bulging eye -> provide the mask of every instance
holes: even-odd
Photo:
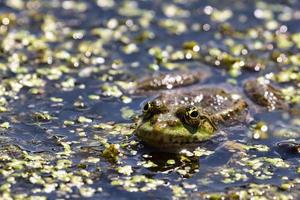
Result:
[[[162,103],[162,102],[155,100],[154,101],[148,102],[145,104],[144,105],[142,109],[143,111],[144,117],[148,117],[152,116],[156,114],[167,112],[168,109],[166,108],[165,104]]]
[[[144,105],[143,110],[143,112],[148,112],[151,108],[152,106],[150,102],[148,102]]]
[[[192,127],[197,128],[202,128],[207,129],[205,128],[210,128],[214,130],[217,130],[216,124],[214,123],[209,115],[210,114],[205,113],[205,111],[201,111],[197,108],[193,106],[184,108],[178,110],[177,115],[180,119],[182,119],[184,123]]]
[[[192,119],[195,119],[199,117],[200,115],[200,114],[197,108],[195,107],[189,107],[188,109],[187,107],[186,114],[185,113],[186,117],[188,117]]]
[[[193,107],[189,107],[191,108],[187,108],[185,113],[185,117],[184,118],[186,123],[192,126],[193,126],[197,127],[199,124],[201,120],[200,117],[200,113],[197,108]]]
[[[195,119],[199,117],[199,111],[197,110],[192,110],[188,112],[190,118],[191,117],[193,119]]]

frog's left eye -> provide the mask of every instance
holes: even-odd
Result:
[[[192,119],[194,119],[198,118],[200,114],[197,108],[195,107],[188,107],[187,109],[186,107],[186,112],[185,113],[186,117],[188,117]]]
[[[192,126],[193,126],[197,127],[199,124],[201,119],[200,118],[200,113],[197,108],[193,107],[191,107],[186,109],[184,118],[186,123]]]
[[[198,118],[200,114],[198,110],[194,109],[189,111],[188,112],[189,117],[193,119],[197,119]]]

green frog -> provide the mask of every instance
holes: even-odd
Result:
[[[202,82],[206,80],[211,76],[210,71],[207,71],[203,70],[201,71],[182,71],[176,72],[162,73],[144,78],[138,81],[137,84],[130,93],[138,94],[141,93],[146,93],[151,91],[164,90],[170,90],[176,88],[178,88],[195,84],[199,82]]]
[[[237,124],[241,124],[249,119],[248,105],[255,106],[255,104],[249,104],[249,100],[241,93],[235,93],[232,89],[228,90],[223,89],[225,85],[192,87],[184,89],[168,90],[174,86],[167,87],[172,84],[176,87],[185,86],[193,83],[196,79],[202,73],[194,74],[182,73],[178,74],[172,73],[172,75],[162,75],[146,79],[147,81],[139,83],[138,89],[149,90],[165,89],[153,98],[142,106],[142,115],[135,131],[138,138],[150,146],[161,149],[165,151],[171,151],[186,148],[191,148],[199,146],[199,143],[212,139],[221,129]],[[244,84],[244,92],[249,98],[258,105],[268,108],[269,112],[275,109],[287,110],[290,105],[286,102],[280,89],[274,86],[269,82],[258,78],[246,80]],[[179,81],[174,81],[174,77],[177,77]]]
[[[244,90],[248,97],[254,102],[258,105],[265,107],[270,111],[277,109],[288,110],[289,106],[288,102],[285,101],[284,96],[279,88],[278,88],[271,84],[272,83],[268,80],[263,78],[259,78],[255,79],[250,79],[245,81],[244,86]]]
[[[189,89],[185,90],[167,91],[163,92],[144,104],[142,110],[142,118],[136,129],[136,133],[137,137],[147,144],[165,151],[171,151],[186,148],[192,148],[197,146],[202,142],[211,139],[221,127],[231,125],[245,120],[247,115],[247,103],[237,94],[228,92],[222,88],[214,87],[202,87],[204,88]]]

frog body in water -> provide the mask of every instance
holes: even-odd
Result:
[[[178,77],[175,72],[170,75],[163,75],[154,77],[154,79],[149,78],[143,84],[139,84],[139,89],[155,91],[161,89],[165,90],[157,94],[152,100],[145,103],[142,110],[143,113],[141,119],[136,128],[136,134],[139,139],[149,145],[167,151],[171,151],[191,147],[197,147],[200,143],[211,139],[224,128],[242,124],[248,120],[248,105],[253,106],[257,112],[258,109],[264,113],[265,109],[259,109],[257,105],[266,108],[270,111],[277,110],[288,110],[290,106],[288,102],[286,102],[280,89],[274,86],[269,82],[262,82],[260,78],[246,80],[244,84],[244,91],[246,95],[242,93],[234,93],[232,89],[224,90],[224,85],[214,86],[189,87],[185,89],[167,90],[172,88],[189,85],[196,81],[195,75],[183,74],[186,78],[182,78],[181,74],[178,75],[181,81],[174,81],[174,77]],[[248,103],[251,99],[255,104]],[[243,96],[249,96],[249,101]],[[169,87],[168,84],[173,85]]]
[[[204,71],[184,71],[173,73],[163,73],[147,77],[142,79],[137,82],[137,85],[131,93],[143,93],[151,91],[164,90],[168,90],[180,87],[191,85],[196,83],[205,81],[210,75],[210,71],[206,71],[202,70]]]
[[[251,79],[247,80],[244,84],[244,90],[245,92],[249,97],[252,101],[261,106],[268,108],[268,110],[273,111],[271,110],[279,109],[288,110],[289,106],[287,102],[285,101],[284,96],[280,90],[280,89],[274,86],[268,80],[261,78],[263,79]]]
[[[230,93],[221,88],[213,87],[205,87],[189,90],[165,91],[146,103],[143,108],[143,116],[136,130],[137,137],[147,144],[154,147],[168,151],[170,150],[194,147],[198,146],[202,142],[211,139],[221,127],[231,125],[246,119],[247,109],[247,103],[239,95]]]

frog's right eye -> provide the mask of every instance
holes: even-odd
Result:
[[[167,111],[168,110],[166,106],[162,102],[158,101],[152,101],[150,102],[146,102],[148,103],[144,104],[143,108],[142,108],[144,115],[148,116],[150,115],[162,113]]]
[[[143,112],[148,112],[151,108],[152,106],[150,102],[148,102],[144,105],[143,110]]]

